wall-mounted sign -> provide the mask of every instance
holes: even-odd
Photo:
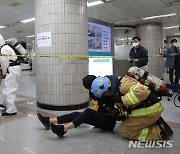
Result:
[[[92,75],[99,76],[112,75],[113,73],[112,62],[112,58],[89,58],[89,74]]]
[[[37,34],[37,46],[40,47],[47,47],[52,46],[52,41],[51,32],[45,32]]]

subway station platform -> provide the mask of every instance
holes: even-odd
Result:
[[[23,71],[21,75],[19,85],[19,89],[17,93],[16,105],[18,110],[18,114],[14,116],[4,117],[0,117],[0,154],[145,154],[143,153],[150,154],[179,154],[180,148],[180,108],[176,107],[173,103],[173,98],[169,102],[164,96],[162,103],[164,107],[164,111],[162,116],[172,128],[175,134],[168,140],[173,142],[173,148],[133,148],[134,147],[129,148],[129,141],[124,139],[119,136],[118,129],[121,122],[117,122],[115,129],[111,132],[106,132],[88,125],[84,124],[77,128],[72,130],[68,131],[62,139],[58,137],[50,131],[46,130],[39,121],[36,116],[37,112],[41,113],[48,116],[55,117],[58,115],[64,115],[62,114],[73,112],[71,111],[53,111],[41,109],[36,106],[36,91],[35,76],[33,76],[32,72],[27,71]],[[1,95],[0,100],[2,101]]]

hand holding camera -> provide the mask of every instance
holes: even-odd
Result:
[[[179,54],[177,53],[172,53],[171,56],[177,56]]]

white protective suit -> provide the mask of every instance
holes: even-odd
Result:
[[[17,56],[0,56],[0,62],[2,70],[2,74],[6,76],[4,80],[2,80],[3,90],[2,89],[3,104],[6,108],[6,112],[9,113],[13,113],[17,112],[17,110],[14,101],[15,103],[16,94],[15,94],[18,88],[18,80],[20,76],[21,70],[21,69],[20,65],[14,66],[9,66],[10,64],[10,60],[15,61],[17,58]],[[14,55],[15,55],[15,53],[13,49],[8,45],[4,45],[5,43],[5,42],[2,36],[0,34],[0,42],[1,50],[1,54]]]

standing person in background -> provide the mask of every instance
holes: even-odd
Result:
[[[171,84],[173,83],[177,84],[179,83],[180,73],[180,50],[177,44],[177,40],[175,39],[173,39],[170,41],[171,45],[169,48],[167,48],[164,54],[165,57],[167,58],[165,64],[165,68],[166,66],[169,70],[169,79]],[[175,70],[175,81],[173,81],[173,76]]]
[[[131,65],[136,66],[142,69],[147,71],[148,55],[148,50],[144,47],[140,45],[140,40],[141,40],[140,38],[136,36],[137,37],[132,38],[133,49],[132,47],[129,54],[129,61],[133,64]]]
[[[3,88],[2,92],[3,100],[2,104],[0,106],[5,108],[5,112],[2,113],[2,116],[6,116],[13,115],[17,114],[17,110],[14,102],[16,97],[15,91],[16,93],[18,86],[18,79],[20,76],[21,70],[20,63],[16,62],[17,58],[15,51],[7,44],[5,44],[5,42],[2,36],[0,34],[0,48],[1,54],[10,55],[15,55],[13,56],[0,56],[0,64],[2,68],[2,72],[4,81],[2,81]]]

